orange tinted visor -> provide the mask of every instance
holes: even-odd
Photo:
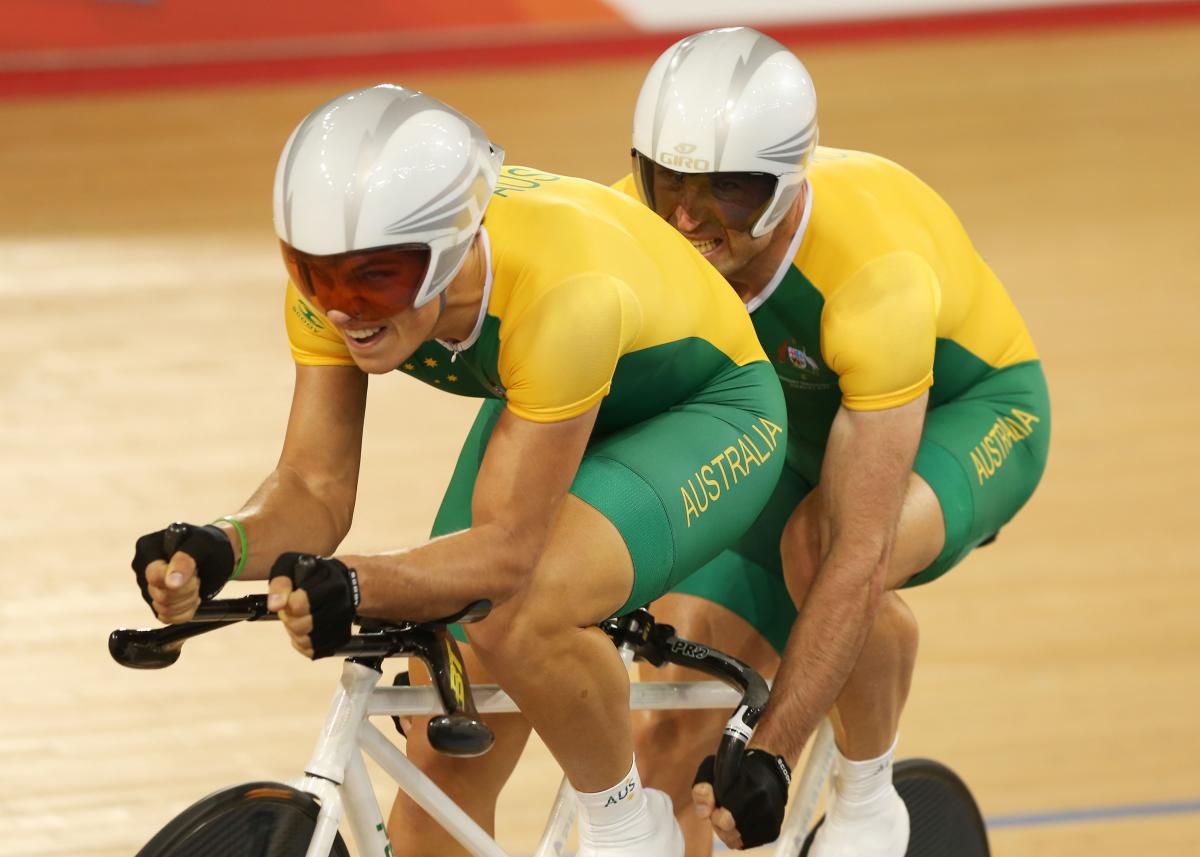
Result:
[[[411,308],[428,271],[431,255],[429,245],[410,244],[360,250],[331,255],[312,255],[296,249],[281,241],[282,254],[291,280],[304,296],[325,313],[334,310],[342,312],[357,320],[375,321],[394,316]]]

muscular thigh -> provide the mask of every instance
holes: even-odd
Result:
[[[483,622],[511,622],[517,619],[527,624],[542,621],[552,626],[584,627],[597,624],[615,613],[625,601],[633,585],[634,573],[633,563],[622,534],[608,518],[589,504],[572,495],[566,497],[550,532],[546,546],[527,583],[515,597],[495,611]]]
[[[929,408],[897,528],[886,584],[889,589],[917,586],[936,579],[958,564],[968,553],[1007,523],[1030,497],[1044,471],[1050,435],[1050,407],[1045,381],[1039,361],[1031,361],[994,371],[952,399]],[[801,588],[793,596],[801,600],[820,563],[821,488],[819,484],[801,503],[789,525],[797,559],[789,570],[789,580]]]
[[[537,585],[529,597],[579,600],[586,591],[589,600],[614,614],[638,607],[660,596],[727,548],[750,526],[769,497],[782,467],[784,436],[779,425],[749,410],[747,391],[774,380],[765,364],[750,364],[747,377],[729,378],[729,389],[701,391],[706,395],[628,427],[593,439],[584,456],[537,573]],[[471,526],[471,498],[480,461],[503,402],[485,402],[468,437],[434,526],[434,536]],[[620,598],[613,598],[613,574],[628,579]]]
[[[941,505],[938,497],[929,484],[918,473],[911,473],[909,483],[898,523],[885,585],[890,590],[901,588],[917,574],[931,565],[941,553],[945,542],[945,530]]]
[[[913,587],[935,579],[961,561],[972,549],[1010,520],[1031,496],[1045,467],[1050,431],[1049,399],[1039,361],[1033,361],[994,372],[962,395],[929,411],[914,469],[938,503],[944,531],[943,548],[905,584]]]

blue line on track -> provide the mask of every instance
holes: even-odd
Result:
[[[991,816],[985,819],[988,829],[1005,829],[1121,819],[1200,813],[1200,799],[1179,801],[1121,805],[1056,811]]]

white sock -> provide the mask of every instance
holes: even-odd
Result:
[[[852,803],[861,804],[870,802],[891,787],[894,755],[898,740],[898,735],[888,750],[877,758],[858,761],[851,760],[842,755],[840,748],[836,752],[837,782],[838,799]]]
[[[631,770],[620,782],[606,790],[594,793],[575,791],[580,807],[580,834],[593,842],[610,842],[624,838],[626,832],[633,829],[646,813],[646,799],[634,759]]]

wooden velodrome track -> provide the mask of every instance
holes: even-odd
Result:
[[[910,595],[922,628],[922,654],[899,750],[946,760],[968,780],[989,818],[996,855],[1200,854],[1200,740],[1195,712],[1200,696],[1195,429],[1200,302],[1200,110],[1200,24],[798,48],[818,83],[824,142],[883,153],[914,169],[949,198],[1016,299],[1033,331],[1051,380],[1055,423],[1051,463],[1039,493],[1000,539],[936,585]],[[292,124],[324,98],[369,80],[344,79],[293,85],[0,102],[0,291],[6,319],[0,341],[0,450],[3,457],[0,601],[0,856],[126,857],[189,801],[228,782],[294,776],[307,758],[339,665],[301,661],[274,627],[246,626],[193,643],[175,668],[143,674],[116,667],[104,648],[110,628],[149,623],[128,568],[134,537],[175,518],[203,521],[237,509],[278,455],[292,375],[281,322],[281,270],[269,219],[273,162]],[[650,57],[556,68],[409,75],[403,83],[424,88],[477,118],[518,162],[610,181],[625,171],[631,106]],[[369,551],[422,539],[474,405],[397,378],[373,379],[361,497],[349,546]],[[558,776],[543,749],[532,746],[503,802],[500,837],[516,854],[531,853]]]

